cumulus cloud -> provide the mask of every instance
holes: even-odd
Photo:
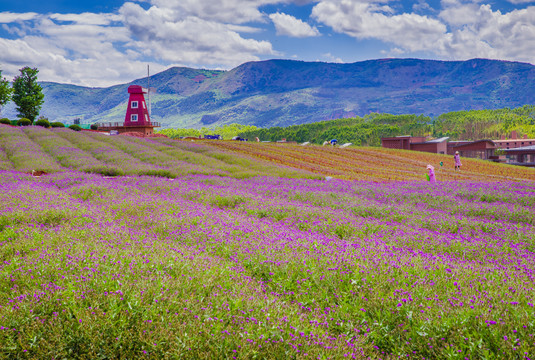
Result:
[[[146,10],[134,3],[126,3],[120,10],[125,26],[130,32],[133,40],[129,45],[142,51],[147,55],[167,61],[190,63],[233,66],[245,61],[258,59],[257,54],[273,54],[273,49],[269,42],[243,38],[236,30],[236,25],[229,25],[219,22],[202,19],[196,16],[176,17],[173,12],[154,6]]]
[[[283,35],[300,38],[309,37],[319,36],[320,34],[316,27],[312,27],[308,24],[290,15],[282,13],[277,12],[268,16],[273,22],[275,26],[277,35]]]
[[[224,0],[216,4],[212,1],[202,0],[188,0],[172,1],[152,0],[150,8],[146,10],[136,3],[126,2],[117,13],[101,14],[92,13],[72,14],[49,14],[0,12],[0,23],[5,31],[18,39],[0,39],[0,62],[5,75],[11,77],[17,74],[20,67],[27,65],[40,67],[40,79],[96,86],[105,86],[131,80],[141,75],[148,62],[155,71],[174,65],[197,66],[210,66],[216,68],[229,68],[250,60],[259,60],[259,55],[276,54],[269,42],[245,38],[242,34],[260,32],[260,28],[246,23],[268,21],[267,16],[259,11],[259,6],[292,1],[288,0],[254,0],[248,1]]]
[[[257,21],[262,22],[266,20],[264,15],[260,9],[263,6],[277,4],[289,4],[304,5],[310,3],[317,2],[317,0],[221,0],[217,1],[209,0],[151,0],[150,3],[157,8],[166,9],[172,13],[171,16],[176,18],[192,16],[202,18],[206,20],[221,22],[226,23],[240,24]]]
[[[0,38],[0,62],[4,76],[13,77],[22,66],[37,66],[40,70],[40,79],[94,86],[104,86],[129,81],[143,74],[148,62],[155,72],[174,65],[219,68],[230,68],[245,62],[277,54],[271,43],[261,38],[271,20],[278,35],[295,37],[320,36],[317,28],[291,15],[289,4],[298,5],[313,4],[311,19],[338,32],[359,39],[378,39],[384,44],[383,54],[399,56],[430,54],[434,57],[448,59],[464,59],[479,57],[535,62],[535,7],[523,5],[512,11],[496,10],[482,0],[440,0],[440,9],[431,8],[428,0],[418,0],[408,12],[400,12],[399,0],[219,0],[146,0],[140,5],[141,1],[131,0],[114,13],[49,14],[0,12],[0,27],[10,38]],[[264,13],[266,5],[278,5],[283,9],[269,15]],[[325,50],[318,49],[318,55],[333,61],[340,60],[324,54]],[[524,0],[507,0],[515,4],[529,4]]]
[[[0,23],[11,23],[16,22],[27,21],[32,20],[39,17],[39,14],[31,12],[29,13],[17,13],[5,12],[1,12],[0,15]]]
[[[325,0],[313,7],[312,15],[316,20],[329,26],[338,32],[347,34],[358,39],[377,39],[398,45],[409,51],[421,51],[430,47],[446,33],[446,26],[438,20],[413,13],[393,14],[393,10],[387,6],[383,6],[375,2],[356,2],[349,0]]]
[[[498,11],[493,11],[490,5],[483,4],[478,6],[463,6],[464,16],[464,22],[458,22],[459,13],[451,8],[446,8],[440,13],[440,17],[451,27],[451,31],[442,43],[442,50],[444,54],[448,53],[457,58],[464,59],[474,57],[482,57],[535,62],[535,7],[530,7],[505,13]]]
[[[382,5],[383,1],[371,0],[352,1],[348,0],[322,0],[313,8],[312,15],[317,21],[329,26],[336,31],[360,39],[378,39],[392,45],[392,49],[384,52],[399,55],[417,52],[427,52],[441,58],[462,60],[477,57],[523,61],[535,63],[535,6],[508,12],[493,11],[491,5],[483,4],[479,1],[441,0],[442,8],[437,17],[424,16],[413,13],[395,13],[392,8]]]

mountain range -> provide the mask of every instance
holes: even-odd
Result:
[[[175,67],[150,76],[150,87],[155,87],[156,93],[151,95],[152,119],[161,123],[163,127],[190,127],[217,126],[232,123],[255,125],[261,127],[284,126],[352,116],[362,116],[372,112],[399,114],[413,113],[434,116],[450,111],[512,107],[535,103],[535,66],[525,63],[480,59],[461,61],[443,61],[412,59],[378,59],[346,64],[281,60],[271,60],[245,63],[229,71],[198,69]],[[116,121],[123,122],[128,97],[127,88],[133,84],[147,86],[147,77],[107,88],[92,88],[48,82],[41,82],[46,99],[40,113],[51,120],[69,123],[76,117],[81,117],[85,123]],[[11,103],[3,111],[4,116],[16,118],[15,106]]]

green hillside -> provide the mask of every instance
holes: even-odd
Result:
[[[275,127],[241,132],[240,136],[251,139],[257,137],[264,141],[276,141],[284,138],[288,141],[309,142],[320,144],[331,139],[336,139],[341,143],[349,142],[357,145],[380,146],[381,137],[408,135],[418,136],[429,135],[436,137],[448,136],[452,140],[475,140],[487,138],[496,139],[502,135],[509,136],[513,130],[520,136],[526,135],[530,138],[535,138],[535,105],[526,105],[517,109],[475,110],[445,113],[434,119],[428,116],[416,115],[371,114],[363,117],[356,117],[284,127]]]

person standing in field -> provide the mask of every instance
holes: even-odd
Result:
[[[431,165],[427,165],[429,180],[431,184],[436,184],[436,179],[434,169],[435,168]]]
[[[460,156],[458,151],[456,151],[454,156],[455,170],[456,171],[460,171],[461,165],[462,165],[460,160]]]

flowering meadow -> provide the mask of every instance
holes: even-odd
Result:
[[[79,172],[61,172],[37,178],[16,171],[0,173],[0,306],[0,358],[30,358],[278,358],[419,358],[532,358],[535,353],[535,183],[477,183],[445,182],[433,187],[424,182],[401,182],[381,183],[257,177],[246,179],[192,174],[175,180],[143,176],[110,178]]]
[[[213,359],[535,359],[535,181],[496,181],[500,174],[482,181],[440,181],[434,186],[425,181],[371,181],[327,180],[311,173],[219,150],[209,145],[158,138],[143,139],[31,128],[0,128],[0,358],[17,359],[54,358]],[[530,174],[526,169],[513,170],[509,179],[514,180]],[[48,170],[49,174],[37,178],[26,173],[36,168]]]

